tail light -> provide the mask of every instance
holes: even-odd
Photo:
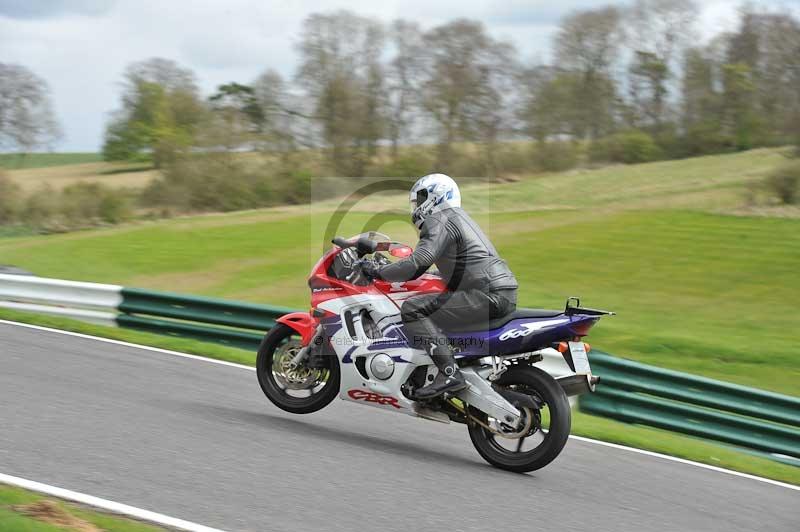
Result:
[[[590,330],[598,320],[597,318],[582,321],[571,325],[570,327],[573,333],[577,336],[586,336]]]

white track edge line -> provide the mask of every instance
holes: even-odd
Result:
[[[793,490],[800,491],[800,486],[750,474],[724,468],[655,452],[623,445],[570,434],[569,438],[579,441],[590,443],[658,458],[693,466],[713,471],[758,481],[785,488]]]
[[[0,482],[17,487],[76,502],[118,514],[136,518],[148,522],[192,532],[223,532],[222,530],[213,528],[176,518],[120,503],[30,480],[0,473]]]
[[[49,332],[86,339],[98,341],[153,352],[159,353],[221,365],[254,371],[254,367],[227,361],[221,360],[159,348],[117,340],[68,331],[47,327],[5,320],[0,319],[0,324],[10,325]]]
[[[575,435],[569,435],[570,439],[599,445],[675,462],[717,472],[757,481],[793,490],[800,491],[800,486],[795,485],[771,479],[685,459],[650,451]],[[5,324],[82,338],[154,352],[216,364],[239,368],[255,372],[255,367],[200,356],[110,339],[35,325],[5,320],[0,320],[0,324]]]

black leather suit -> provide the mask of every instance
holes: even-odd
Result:
[[[449,290],[441,294],[423,294],[410,297],[402,304],[401,314],[409,340],[414,346],[430,350],[431,345],[446,345],[447,339],[441,331],[457,325],[461,328],[474,322],[476,331],[489,320],[507,315],[516,309],[517,281],[504,260],[499,257],[495,248],[474,220],[461,208],[449,207],[427,216],[420,230],[420,239],[412,255],[400,261],[381,267],[377,273],[380,278],[393,282],[407,281],[418,277],[435,263]]]

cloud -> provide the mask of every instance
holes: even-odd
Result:
[[[116,0],[0,0],[0,17],[5,17],[13,19],[40,19],[55,18],[70,15],[77,15],[95,17],[105,14],[114,7]]]
[[[559,20],[572,11],[582,9],[591,9],[606,6],[601,2],[594,0],[572,0],[559,2],[543,1],[510,0],[503,2],[499,2],[484,11],[482,18],[487,25],[499,24],[509,26],[552,26],[557,24]]]
[[[0,61],[25,65],[49,83],[55,108],[66,134],[60,150],[95,150],[100,146],[107,114],[119,105],[119,84],[126,64],[152,57],[168,57],[195,71],[200,89],[209,95],[218,85],[232,81],[248,83],[269,67],[291,79],[298,61],[296,45],[304,18],[312,13],[346,9],[387,22],[400,17],[416,21],[427,29],[460,17],[481,20],[493,36],[515,43],[522,59],[535,62],[547,60],[551,38],[561,17],[573,10],[594,7],[608,3],[630,3],[611,0],[500,0],[380,0],[224,0],[208,1],[186,0],[0,0]],[[720,31],[735,27],[737,2],[729,0],[707,0],[699,17],[700,35],[704,40]],[[762,0],[773,8],[798,6],[798,0]]]

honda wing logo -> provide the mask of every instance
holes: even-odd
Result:
[[[546,328],[564,323],[569,322],[568,318],[548,320],[525,323],[521,324],[520,328],[515,328],[507,331],[500,335],[499,340],[504,341],[514,338],[518,338],[527,336],[536,331]]]

